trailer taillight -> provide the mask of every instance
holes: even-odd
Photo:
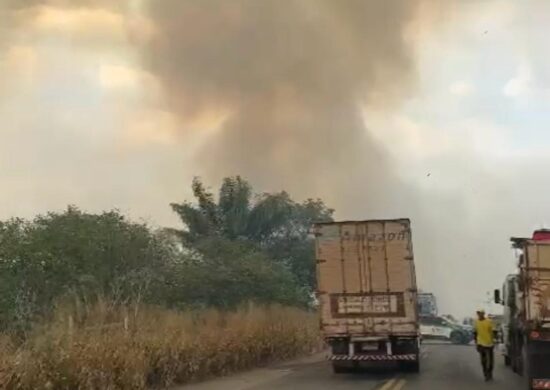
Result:
[[[541,334],[540,333],[536,331],[532,331],[530,334],[530,338],[533,340],[537,340],[541,338]]]
[[[535,389],[550,389],[550,379],[534,379],[532,383],[532,388]]]

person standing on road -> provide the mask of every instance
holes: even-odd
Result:
[[[475,339],[477,350],[480,354],[483,371],[486,381],[493,380],[494,354],[494,332],[493,334],[494,327],[492,321],[485,316],[484,310],[480,310],[476,312],[478,318],[475,323],[474,330]]]

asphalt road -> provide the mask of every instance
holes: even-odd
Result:
[[[457,346],[445,344],[424,344],[422,352],[421,372],[417,374],[405,374],[392,371],[367,372],[359,374],[333,374],[329,363],[324,360],[324,355],[320,354],[312,357],[285,364],[278,365],[208,382],[181,387],[177,390],[271,390],[292,389],[315,390],[436,390],[483,390],[488,389],[511,390],[521,390],[525,388],[521,378],[503,366],[502,357],[496,353],[495,380],[486,384],[483,379],[477,354],[473,346]]]

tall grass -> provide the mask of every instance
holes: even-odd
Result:
[[[21,345],[16,345],[10,337],[0,335],[0,388],[7,389],[134,389],[159,388],[221,375],[310,352],[319,347],[317,316],[294,308],[249,306],[227,314],[214,310],[181,313],[153,307],[115,307],[101,301],[91,307],[65,306],[58,309],[52,320],[36,328]]]

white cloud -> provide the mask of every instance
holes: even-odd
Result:
[[[532,78],[532,73],[530,65],[523,63],[518,68],[516,75],[506,83],[503,89],[503,94],[508,97],[513,98],[521,97],[528,95],[531,91]]]
[[[453,95],[463,97],[472,95],[475,91],[475,87],[472,83],[465,81],[457,81],[453,83],[452,83],[449,88],[449,92]]]

